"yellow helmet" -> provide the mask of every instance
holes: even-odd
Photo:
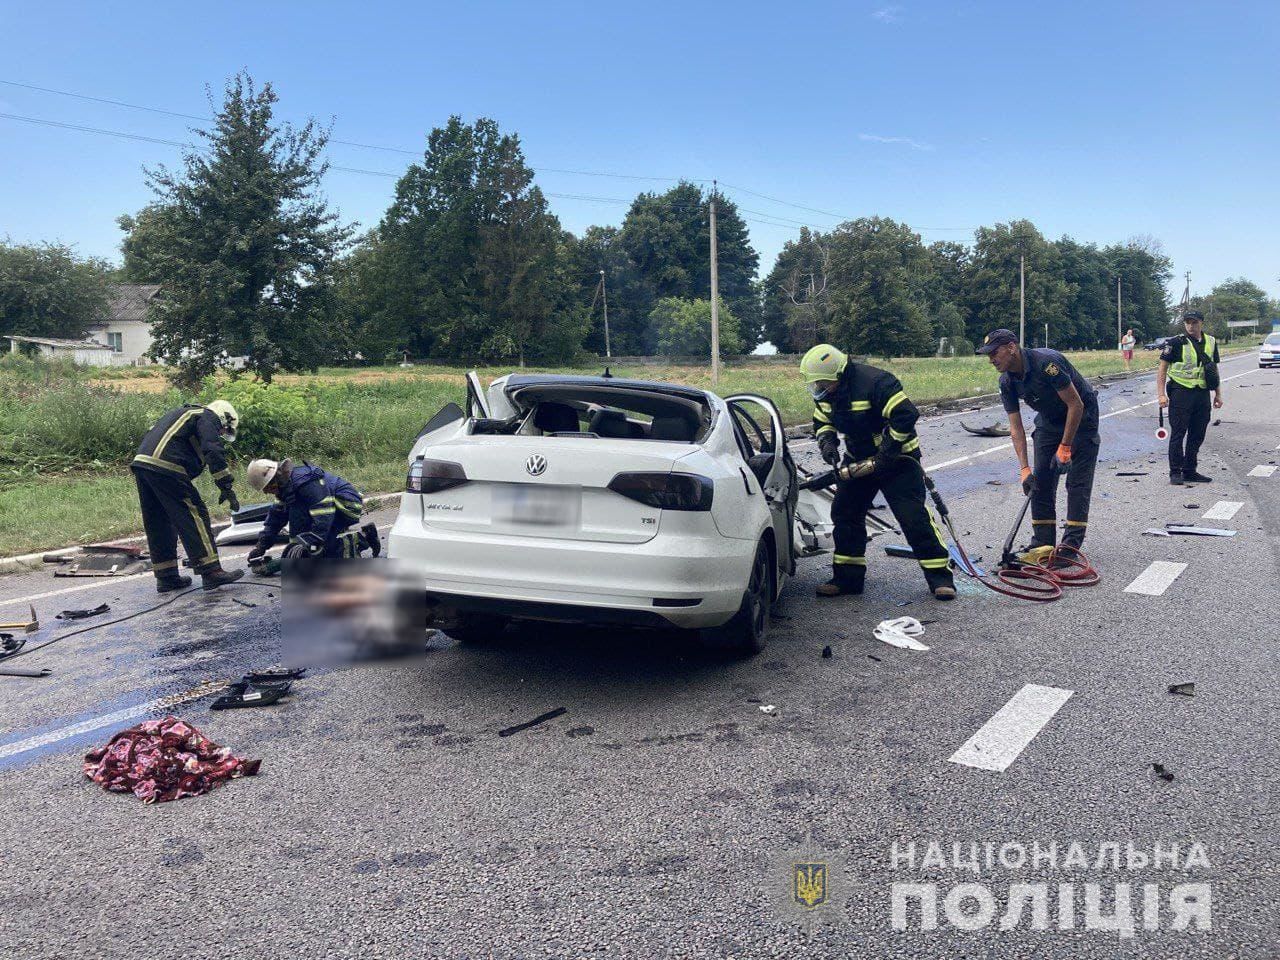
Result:
[[[807,383],[823,380],[837,380],[847,365],[847,355],[830,344],[819,344],[808,351],[802,359],[800,367]]]
[[[205,405],[206,409],[214,413],[218,417],[222,431],[228,441],[235,442],[239,419],[238,414],[231,402],[221,399],[217,399]]]

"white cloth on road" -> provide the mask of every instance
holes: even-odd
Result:
[[[927,651],[931,648],[915,638],[926,632],[924,626],[914,618],[906,616],[880,622],[874,629],[873,634],[876,639],[891,646],[916,651]]]

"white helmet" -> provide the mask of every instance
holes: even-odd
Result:
[[[249,465],[246,472],[246,479],[248,486],[259,493],[263,492],[276,476],[280,465],[274,460],[262,458],[252,461]]]
[[[206,404],[206,409],[214,413],[219,419],[222,431],[228,441],[235,442],[239,419],[238,413],[229,401],[218,399]]]

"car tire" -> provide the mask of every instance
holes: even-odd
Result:
[[[479,644],[493,641],[499,637],[510,621],[509,617],[493,614],[471,613],[458,615],[455,621],[449,625],[441,628],[442,632],[460,643],[469,644]]]
[[[703,640],[712,648],[743,656],[753,656],[763,651],[766,645],[770,614],[773,603],[773,574],[772,552],[766,541],[760,540],[755,554],[748,583],[738,610],[728,622],[719,627],[703,631]]]

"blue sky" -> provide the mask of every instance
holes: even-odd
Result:
[[[1175,263],[1201,292],[1228,276],[1244,275],[1280,296],[1280,190],[1280,3],[847,2],[810,4],[348,3],[70,4],[0,0],[1,79],[193,114],[208,113],[204,91],[242,68],[276,84],[282,117],[334,119],[334,138],[420,151],[425,132],[454,114],[492,117],[520,135],[541,186],[553,196],[552,207],[569,230],[619,221],[639,189],[664,189],[668,182],[552,172],[566,170],[719,180],[746,211],[764,271],[801,222],[828,228],[838,219],[734,190],[738,188],[845,217],[879,214],[904,220],[930,240],[970,240],[974,226],[1028,216],[1048,234],[1107,244],[1145,233],[1158,238]],[[0,118],[0,235],[15,241],[62,240],[85,254],[118,257],[116,217],[148,202],[141,166],[176,160],[177,148]],[[0,113],[114,130],[162,140],[187,140],[192,121],[0,84]],[[374,225],[390,199],[393,179],[335,171],[326,180],[327,196],[346,218]],[[332,163],[398,174],[412,156],[334,144]]]

